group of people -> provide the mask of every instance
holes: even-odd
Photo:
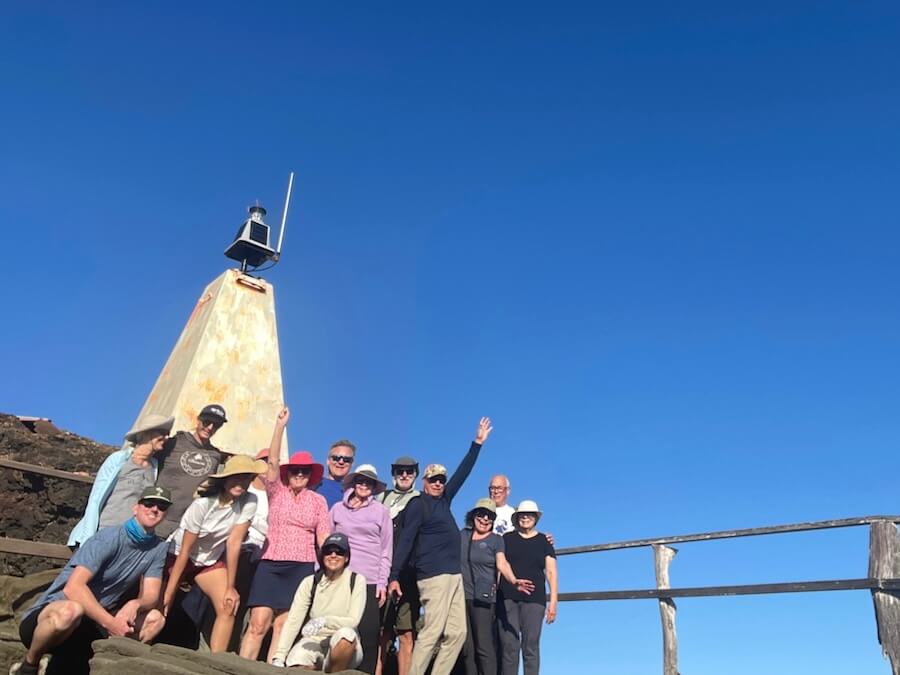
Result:
[[[491,420],[482,417],[468,451],[452,475],[442,464],[428,464],[422,473],[421,490],[415,488],[420,466],[414,457],[400,457],[391,465],[392,487],[380,480],[374,465],[354,467],[357,448],[345,439],[332,444],[324,467],[306,451],[295,452],[282,462],[282,440],[291,415],[287,407],[278,413],[269,447],[252,456],[222,452],[212,444],[212,437],[227,420],[223,406],[211,403],[200,411],[195,429],[171,435],[174,418],[149,414],[124,436],[129,446],[111,455],[99,469],[83,516],[68,540],[75,553],[54,582],[21,619],[20,634],[28,653],[9,673],[43,673],[52,652],[49,672],[87,672],[91,640],[107,636],[128,636],[146,642],[165,638],[166,623],[176,608],[186,612],[200,628],[207,616],[209,651],[237,650],[243,658],[259,659],[269,639],[264,660],[273,665],[330,671],[352,668],[380,675],[395,653],[398,675],[445,675],[455,669],[468,675],[517,675],[521,653],[526,675],[538,674],[541,626],[556,620],[558,584],[553,538],[536,530],[542,512],[534,501],[524,500],[515,510],[508,502],[511,484],[503,474],[492,477],[487,498],[478,499],[459,530],[450,505],[472,470],[492,430]]]

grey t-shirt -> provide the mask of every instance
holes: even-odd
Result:
[[[193,501],[196,489],[212,474],[216,472],[221,461],[221,455],[218,449],[210,445],[206,446],[199,444],[190,432],[181,431],[168,441],[159,459],[160,465],[156,484],[171,490],[173,504],[166,513],[164,520],[157,525],[156,531],[159,536],[166,538],[178,528],[182,516]]]
[[[468,601],[474,598],[474,584],[473,577],[479,580],[479,585],[490,585],[496,583],[497,570],[496,565],[496,552],[505,552],[504,542],[502,537],[492,532],[486,538],[478,540],[471,540],[473,530],[466,528],[461,531],[461,563],[465,597]],[[469,549],[471,541],[471,552]]]
[[[137,466],[130,458],[125,461],[120,470],[114,486],[101,512],[99,520],[99,528],[121,525],[133,515],[132,509],[145,487],[154,486],[155,478],[155,470],[150,462],[146,467]]]
[[[123,593],[133,587],[141,577],[152,578],[162,578],[168,545],[157,537],[143,544],[137,544],[131,540],[122,526],[101,529],[82,544],[50,586],[26,614],[26,616],[57,600],[65,599],[64,587],[75,568],[79,566],[87,568],[94,574],[87,585],[101,606],[111,612],[115,610]]]

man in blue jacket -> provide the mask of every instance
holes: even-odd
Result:
[[[475,439],[453,476],[448,481],[446,468],[439,464],[428,465],[423,475],[423,495],[409,502],[405,510],[405,524],[394,554],[388,591],[398,598],[402,596],[398,577],[410,561],[415,570],[421,605],[424,610],[424,624],[416,639],[410,675],[424,675],[437,646],[431,675],[448,675],[452,670],[466,637],[466,612],[462,577],[459,529],[451,511],[451,502],[471,472],[482,446],[492,431],[491,420],[484,416],[480,421]]]

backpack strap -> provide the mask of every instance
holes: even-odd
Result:
[[[324,574],[323,570],[320,569],[319,571],[315,572],[310,593],[309,606],[307,610],[305,618],[301,624],[301,628],[309,621],[311,612],[316,594],[317,588]]]
[[[357,576],[356,572],[351,572],[350,581],[350,585],[351,595],[354,589]]]

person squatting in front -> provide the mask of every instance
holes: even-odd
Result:
[[[162,629],[166,620],[158,609],[167,545],[153,531],[172,502],[169,491],[161,487],[146,487],[132,508],[133,517],[120,526],[102,529],[83,543],[50,586],[24,615],[19,626],[21,640],[28,651],[23,661],[13,666],[9,673],[36,675],[42,657],[49,653],[55,654],[47,671],[75,675],[89,672],[88,663],[92,655],[91,641],[109,636],[127,636],[149,643]],[[120,604],[126,595],[140,587],[136,597]]]
[[[375,672],[381,672],[393,641],[396,637],[398,645],[396,654],[398,675],[408,675],[412,660],[416,625],[420,612],[419,598],[416,583],[415,570],[408,565],[400,574],[398,579],[402,595],[399,599],[391,598],[386,603],[382,617],[382,632],[379,648],[379,662]],[[404,525],[405,508],[412,499],[420,496],[420,491],[415,489],[415,480],[419,472],[419,466],[416,459],[408,456],[401,456],[395,460],[391,467],[391,472],[394,484],[393,488],[375,497],[389,509],[393,527],[393,545],[395,554]]]
[[[164,596],[164,611],[167,615],[174,603],[179,584],[183,582],[194,582],[210,600],[216,613],[209,643],[211,653],[227,650],[240,600],[235,586],[240,549],[256,511],[256,497],[247,490],[256,475],[266,470],[266,463],[243,455],[235,455],[227,461],[223,470],[211,476],[212,481],[191,504],[185,512],[178,529],[171,538],[169,555],[167,561],[168,578]]]
[[[451,502],[472,470],[482,446],[492,431],[490,418],[482,417],[473,443],[454,474],[448,481],[446,468],[437,464],[430,464],[424,472],[423,495],[409,502],[406,508],[406,521],[391,569],[389,592],[396,597],[403,597],[399,582],[400,573],[411,559],[416,571],[419,594],[424,613],[424,624],[416,639],[410,675],[424,675],[437,647],[432,670],[432,675],[448,675],[452,669],[466,637],[466,614],[460,555],[460,533],[451,510]]]
[[[375,672],[378,650],[378,641],[380,630],[380,607],[384,606],[387,596],[387,585],[393,553],[393,527],[388,508],[374,499],[375,495],[382,493],[386,486],[378,478],[374,466],[366,464],[344,478],[345,493],[343,500],[331,508],[330,515],[332,531],[346,534],[354,555],[349,569],[363,575],[369,582],[366,586],[366,606],[358,629],[363,651],[363,661],[359,664],[358,669],[371,675]]]
[[[274,629],[267,661],[273,656],[292,598],[302,579],[314,573],[317,547],[321,547],[331,530],[325,498],[311,490],[322,480],[324,466],[314,462],[309,452],[300,451],[292,455],[288,463],[281,465],[280,460],[282,438],[290,417],[290,410],[285,406],[277,417],[268,454],[265,482],[269,513],[267,538],[263,548],[262,558],[256,570],[247,602],[250,609],[250,621],[241,643],[240,656],[254,661],[258,656],[261,644],[270,627]]]
[[[352,555],[348,538],[342,533],[333,533],[325,540],[320,552],[320,571],[304,579],[295,594],[271,664],[278,667],[299,666],[309,670],[322,670],[332,672],[356,668],[363,660],[363,652],[357,628],[362,618],[366,602],[366,577],[347,568]],[[298,633],[302,633],[301,639],[294,644]]]

